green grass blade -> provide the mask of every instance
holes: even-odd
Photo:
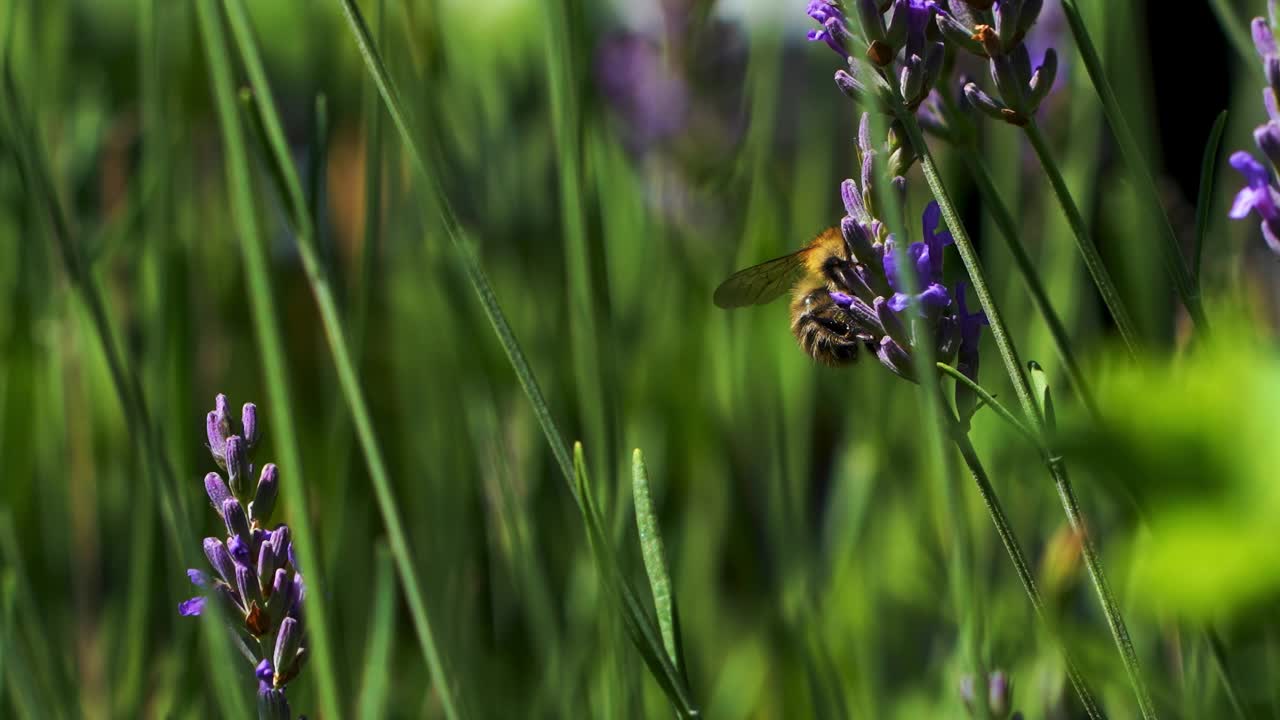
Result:
[[[438,649],[418,576],[414,565],[385,462],[375,436],[371,419],[344,334],[335,300],[316,253],[315,230],[300,178],[294,165],[256,43],[253,38],[244,5],[240,0],[228,0],[225,5],[231,30],[253,90],[272,160],[284,182],[282,190],[290,207],[290,215],[298,235],[297,248],[321,318],[342,391],[353,417],[359,443],[364,454],[376,501],[386,529],[420,645],[445,715],[452,720],[458,717],[457,705]]]
[[[580,408],[585,423],[586,441],[594,447],[607,450],[612,447],[609,437],[604,375],[601,365],[602,351],[610,345],[602,341],[600,320],[597,315],[598,302],[592,288],[592,263],[588,243],[584,205],[583,161],[582,157],[583,129],[575,89],[574,64],[571,56],[576,46],[569,5],[571,0],[548,0],[543,2],[547,72],[554,144],[557,153],[561,220],[563,228],[566,273],[568,280],[569,336]]]
[[[968,167],[983,201],[983,205],[998,227],[1018,271],[1036,308],[1044,320],[1069,380],[1085,406],[1094,412],[1096,407],[1086,379],[1071,347],[1070,336],[1065,324],[1051,303],[1048,292],[1031,258],[1019,238],[1018,226],[1010,210],[1003,200],[982,160],[981,152],[973,142],[953,142],[962,160]],[[959,113],[952,109],[951,117],[958,119]]]
[[[1202,292],[1202,256],[1209,225],[1218,154],[1229,111],[1223,110],[1212,127],[1202,158],[1196,209],[1196,221],[1192,271],[1197,293]]]
[[[1074,39],[1094,88],[1102,102],[1104,111],[1136,187],[1145,200],[1151,212],[1162,220],[1163,255],[1167,271],[1180,298],[1198,328],[1207,328],[1207,319],[1204,314],[1200,299],[1178,242],[1176,233],[1161,199],[1152,173],[1123,114],[1119,101],[1106,75],[1104,67],[1077,6],[1076,0],[1061,0]]]
[[[16,636],[14,620],[16,599],[16,574],[12,568],[6,568],[0,575],[0,707],[3,707],[5,685],[12,686],[13,705],[23,717],[35,717],[38,704],[36,700],[36,692],[27,674],[21,651],[17,646],[18,640]]]
[[[1098,250],[1087,223],[1073,198],[1045,137],[1033,119],[1024,126],[1025,132],[1037,155],[1072,230],[1084,263],[1130,354],[1133,355],[1142,344],[1130,312]]]
[[[1229,0],[1209,0],[1209,5],[1215,16],[1221,29],[1235,52],[1244,65],[1250,68],[1257,74],[1259,78],[1265,81],[1265,74],[1262,63],[1256,53],[1250,34],[1247,22],[1242,22]]]
[[[621,572],[608,541],[600,514],[595,505],[581,443],[574,443],[574,456],[575,481],[580,501],[579,506],[587,533],[590,549],[606,588],[620,603],[622,619],[627,632],[656,681],[681,716],[686,718],[697,717],[699,713],[688,696],[682,677],[663,647],[661,635]]]
[[[499,304],[470,240],[466,237],[436,176],[432,173],[411,131],[396,88],[373,42],[362,14],[353,0],[338,0],[366,67],[372,77],[415,168],[429,187],[431,198],[439,208],[444,228],[454,246],[466,274],[527,396],[564,478],[576,498],[575,474],[568,446],[556,426],[544,397],[525,356]]]
[[[361,684],[357,702],[357,717],[374,720],[385,716],[390,686],[388,668],[392,666],[392,655],[394,643],[395,601],[396,592],[393,560],[385,545],[379,545],[376,551],[374,581],[371,610]]]
[[[247,147],[237,111],[230,58],[222,25],[212,0],[198,0],[196,10],[208,60],[211,83],[225,147],[227,182],[232,218],[241,241],[241,250],[255,330],[268,393],[271,428],[285,478],[281,484],[292,532],[310,579],[318,587],[325,587],[319,560],[319,550],[307,511],[303,464],[293,417],[285,352],[273,296],[266,250],[256,214]],[[325,592],[315,592],[308,597],[308,611],[317,620],[308,626],[314,660],[310,673],[315,677],[322,714],[332,717],[341,717],[332,645],[328,631]]]
[[[659,627],[668,656],[687,683],[687,672],[680,638],[677,606],[658,521],[653,508],[647,470],[641,450],[637,448],[633,452],[632,468],[634,505],[642,556],[649,580]]]

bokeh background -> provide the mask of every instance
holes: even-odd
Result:
[[[433,172],[479,254],[563,434],[583,442],[613,556],[648,603],[631,496],[631,448],[643,448],[672,575],[692,696],[708,718],[965,718],[961,678],[1000,668],[1015,680],[1014,704],[1030,718],[1084,717],[960,463],[933,464],[924,440],[920,392],[871,361],[840,371],[817,366],[793,345],[784,303],[726,313],[711,304],[712,289],[733,270],[791,251],[840,218],[838,181],[855,173],[856,108],[830,82],[839,59],[805,37],[804,3],[696,0],[361,0]],[[191,1],[13,0],[0,10],[4,55],[18,98],[0,110],[0,578],[0,717],[236,717],[252,706],[250,668],[218,651],[216,630],[176,612],[191,591],[182,564],[220,524],[203,499],[204,416],[219,391],[265,412],[263,459],[277,461],[306,503],[282,503],[279,518],[308,517],[317,543],[301,560],[331,649],[339,717],[441,717],[443,710],[415,636],[325,331],[264,152],[251,153],[250,195],[264,246],[287,388],[268,387],[261,312],[251,299],[205,49]],[[379,101],[336,2],[257,0],[249,13],[317,225],[321,271],[333,288],[449,681],[464,717],[671,717],[672,710],[635,650],[589,552],[582,520],[519,383],[446,238],[440,212]],[[1055,0],[1047,0],[1035,42],[1058,47],[1065,62],[1040,118],[1148,344],[1138,362],[1125,361],[1034,156],[1012,127],[983,124],[983,153],[1094,382],[1106,423],[1089,422],[1066,387],[1054,349],[961,165],[937,148],[1024,356],[1042,363],[1055,390],[1065,453],[1163,717],[1280,717],[1280,498],[1274,430],[1280,417],[1280,366],[1275,355],[1276,265],[1252,222],[1229,223],[1225,209],[1240,180],[1221,163],[1202,275],[1216,332],[1194,338],[1161,273],[1157,223],[1139,203]],[[1207,5],[1080,0],[1127,114],[1158,174],[1167,208],[1190,243],[1203,147],[1217,113],[1232,109],[1224,149],[1245,147],[1262,114],[1257,63],[1233,45],[1263,2],[1216,3],[1233,20],[1227,32]],[[974,419],[974,441],[1035,566],[1056,626],[1113,718],[1136,717],[1136,705],[1047,473],[1032,448],[987,410]],[[49,214],[18,167],[18,117],[31,122],[127,369],[138,378],[150,420],[121,405],[94,320],[63,266]],[[186,551],[166,533],[154,459],[136,448],[143,421],[161,436]],[[294,710],[322,718],[314,663],[289,689]],[[980,380],[999,397],[1014,397],[990,345]],[[909,178],[914,214],[928,201],[918,169]],[[957,542],[972,556],[972,573],[956,577]],[[300,448],[298,466],[281,461],[285,440]]]

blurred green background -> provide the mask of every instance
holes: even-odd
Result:
[[[791,251],[840,218],[838,181],[855,173],[856,110],[831,84],[836,56],[806,40],[803,2],[495,0],[362,0],[361,6],[411,119],[411,131],[479,256],[565,437],[582,440],[613,555],[648,604],[631,495],[631,448],[643,448],[678,605],[691,695],[708,718],[965,718],[960,679],[999,668],[1015,679],[1014,705],[1029,718],[1082,718],[1055,647],[1035,619],[962,465],[930,461],[919,392],[872,361],[841,371],[816,366],[794,346],[783,303],[726,313],[711,305],[711,290],[733,270]],[[0,9],[4,55],[20,100],[0,108],[0,521],[0,717],[234,717],[253,702],[249,667],[218,653],[217,635],[176,611],[191,591],[181,560],[199,557],[198,537],[222,532],[203,498],[204,416],[219,391],[265,412],[263,461],[275,461],[306,502],[282,502],[277,518],[308,517],[318,545],[300,559],[330,647],[339,717],[442,717],[444,711],[416,638],[336,366],[266,153],[251,144],[249,186],[282,344],[288,407],[272,407],[261,320],[245,270],[243,225],[235,222],[206,49],[193,3],[158,0],[13,0]],[[464,717],[670,717],[673,712],[632,645],[590,555],[583,524],[517,379],[447,240],[441,214],[377,98],[337,2],[256,1],[249,14],[317,226],[319,269],[332,287],[452,692]],[[1161,274],[1154,227],[1133,190],[1054,0],[1047,0],[1041,42],[1059,47],[1065,68],[1040,118],[1149,344],[1136,364],[1123,359],[1046,182],[1020,133],[984,123],[982,150],[1095,385],[1105,424],[1083,417],[1060,374],[1055,350],[963,168],[937,147],[1024,356],[1044,364],[1056,391],[1065,453],[1163,717],[1280,717],[1280,498],[1274,430],[1280,418],[1280,366],[1273,343],[1278,276],[1253,221],[1228,225],[1225,208],[1239,178],[1219,178],[1203,274],[1216,333],[1194,342]],[[1189,238],[1202,148],[1215,114],[1233,109],[1224,149],[1242,148],[1262,116],[1254,58],[1244,65],[1206,8],[1187,9],[1176,33],[1148,22],[1183,10],[1081,0],[1130,119],[1160,173],[1168,207]],[[1048,477],[1033,448],[986,410],[975,418],[973,438],[1032,560],[1059,630],[1113,718],[1137,717],[1136,705]],[[93,318],[62,264],[49,215],[18,166],[21,118],[32,124],[127,370],[138,378],[152,426],[121,405]],[[323,718],[315,661],[288,690],[295,711]],[[980,380],[1001,399],[1013,395],[989,340]],[[135,440],[154,429],[174,476],[167,482]],[[166,531],[158,482],[166,482],[185,550]],[[1262,2],[1226,5],[1241,33]],[[918,169],[910,175],[912,215],[928,201]],[[216,662],[230,662],[239,684],[210,681]],[[971,557],[972,574],[956,578],[957,541]],[[282,458],[284,441],[298,444],[299,465]]]

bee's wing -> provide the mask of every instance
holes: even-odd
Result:
[[[718,307],[727,309],[770,302],[781,295],[800,278],[803,272],[803,256],[805,249],[736,272],[721,284],[714,292],[713,301]]]

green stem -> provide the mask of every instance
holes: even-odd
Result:
[[[1033,261],[1020,241],[1016,221],[1008,207],[1004,203],[973,141],[957,141],[952,144],[968,167],[980,193],[985,207],[999,228],[1007,248],[1037,310],[1045,321],[1061,360],[1068,379],[1081,401],[1092,414],[1096,415],[1096,405],[1086,380],[1071,348],[1069,334],[1063,322],[1052,305],[1047,291],[1037,272]]]
[[[1143,679],[1138,657],[1117,602],[1106,577],[1096,548],[1088,531],[1064,465],[1060,457],[1050,456],[1047,461],[1070,526],[1080,538],[1083,557],[1103,610],[1114,641],[1120,653],[1130,682],[1135,692],[1143,718],[1153,720],[1157,717],[1153,701]]]
[[[979,259],[951,198],[914,114],[899,110],[898,114],[919,157],[923,173],[939,205],[987,318],[1024,413],[1040,440],[1041,452],[1057,486],[1069,523],[1081,536],[1088,549],[1085,556],[1089,571],[1132,684],[1148,720],[1155,717],[1145,710],[1150,703],[1149,695],[1141,678],[1135,653],[1097,556],[1090,542],[1062,461],[1050,452],[1044,442],[1044,421],[1005,325],[991,294]]]
[[[1118,99],[1106,75],[1102,61],[1090,37],[1075,0],[1062,0],[1063,10],[1092,83],[1102,102],[1103,108],[1135,185],[1153,214],[1162,220],[1163,257],[1166,269],[1180,298],[1197,327],[1207,330],[1208,324],[1198,292],[1184,258],[1176,233],[1165,209],[1150,169],[1124,116]]]
[[[1074,234],[1082,258],[1130,354],[1134,354],[1141,343],[1137,330],[1126,306],[1090,234],[1087,224],[1074,200],[1058,165],[1052,154],[1047,142],[1033,118],[1023,128],[1039,159],[1041,165],[1052,186],[1058,201]]]
[[[967,434],[956,424],[953,429],[952,437],[973,478],[994,525],[1036,614],[1038,621],[1050,632],[1062,653],[1066,673],[1089,717],[1097,719],[1105,717],[1066,648],[1060,641],[1046,615],[1043,600],[1035,584],[1034,578],[1013,529],[984,468]]]
[[[937,362],[936,366],[942,373],[951,377],[957,382],[965,385],[998,415],[1009,423],[1034,445],[1039,448],[1039,442],[1036,436],[1013,413],[984,388],[965,375],[958,369],[942,362]]]
[[[375,436],[372,422],[347,344],[335,300],[315,248],[315,231],[297,170],[293,162],[242,0],[227,0],[224,5],[231,30],[256,97],[262,123],[275,164],[284,181],[292,221],[298,235],[296,245],[318,310],[338,376],[339,384],[353,417],[358,439],[364,454],[375,496],[385,527],[417,636],[445,717],[456,720],[458,713],[450,684],[437,648],[423,594],[400,517],[385,462]],[[243,185],[248,188],[247,176]]]

